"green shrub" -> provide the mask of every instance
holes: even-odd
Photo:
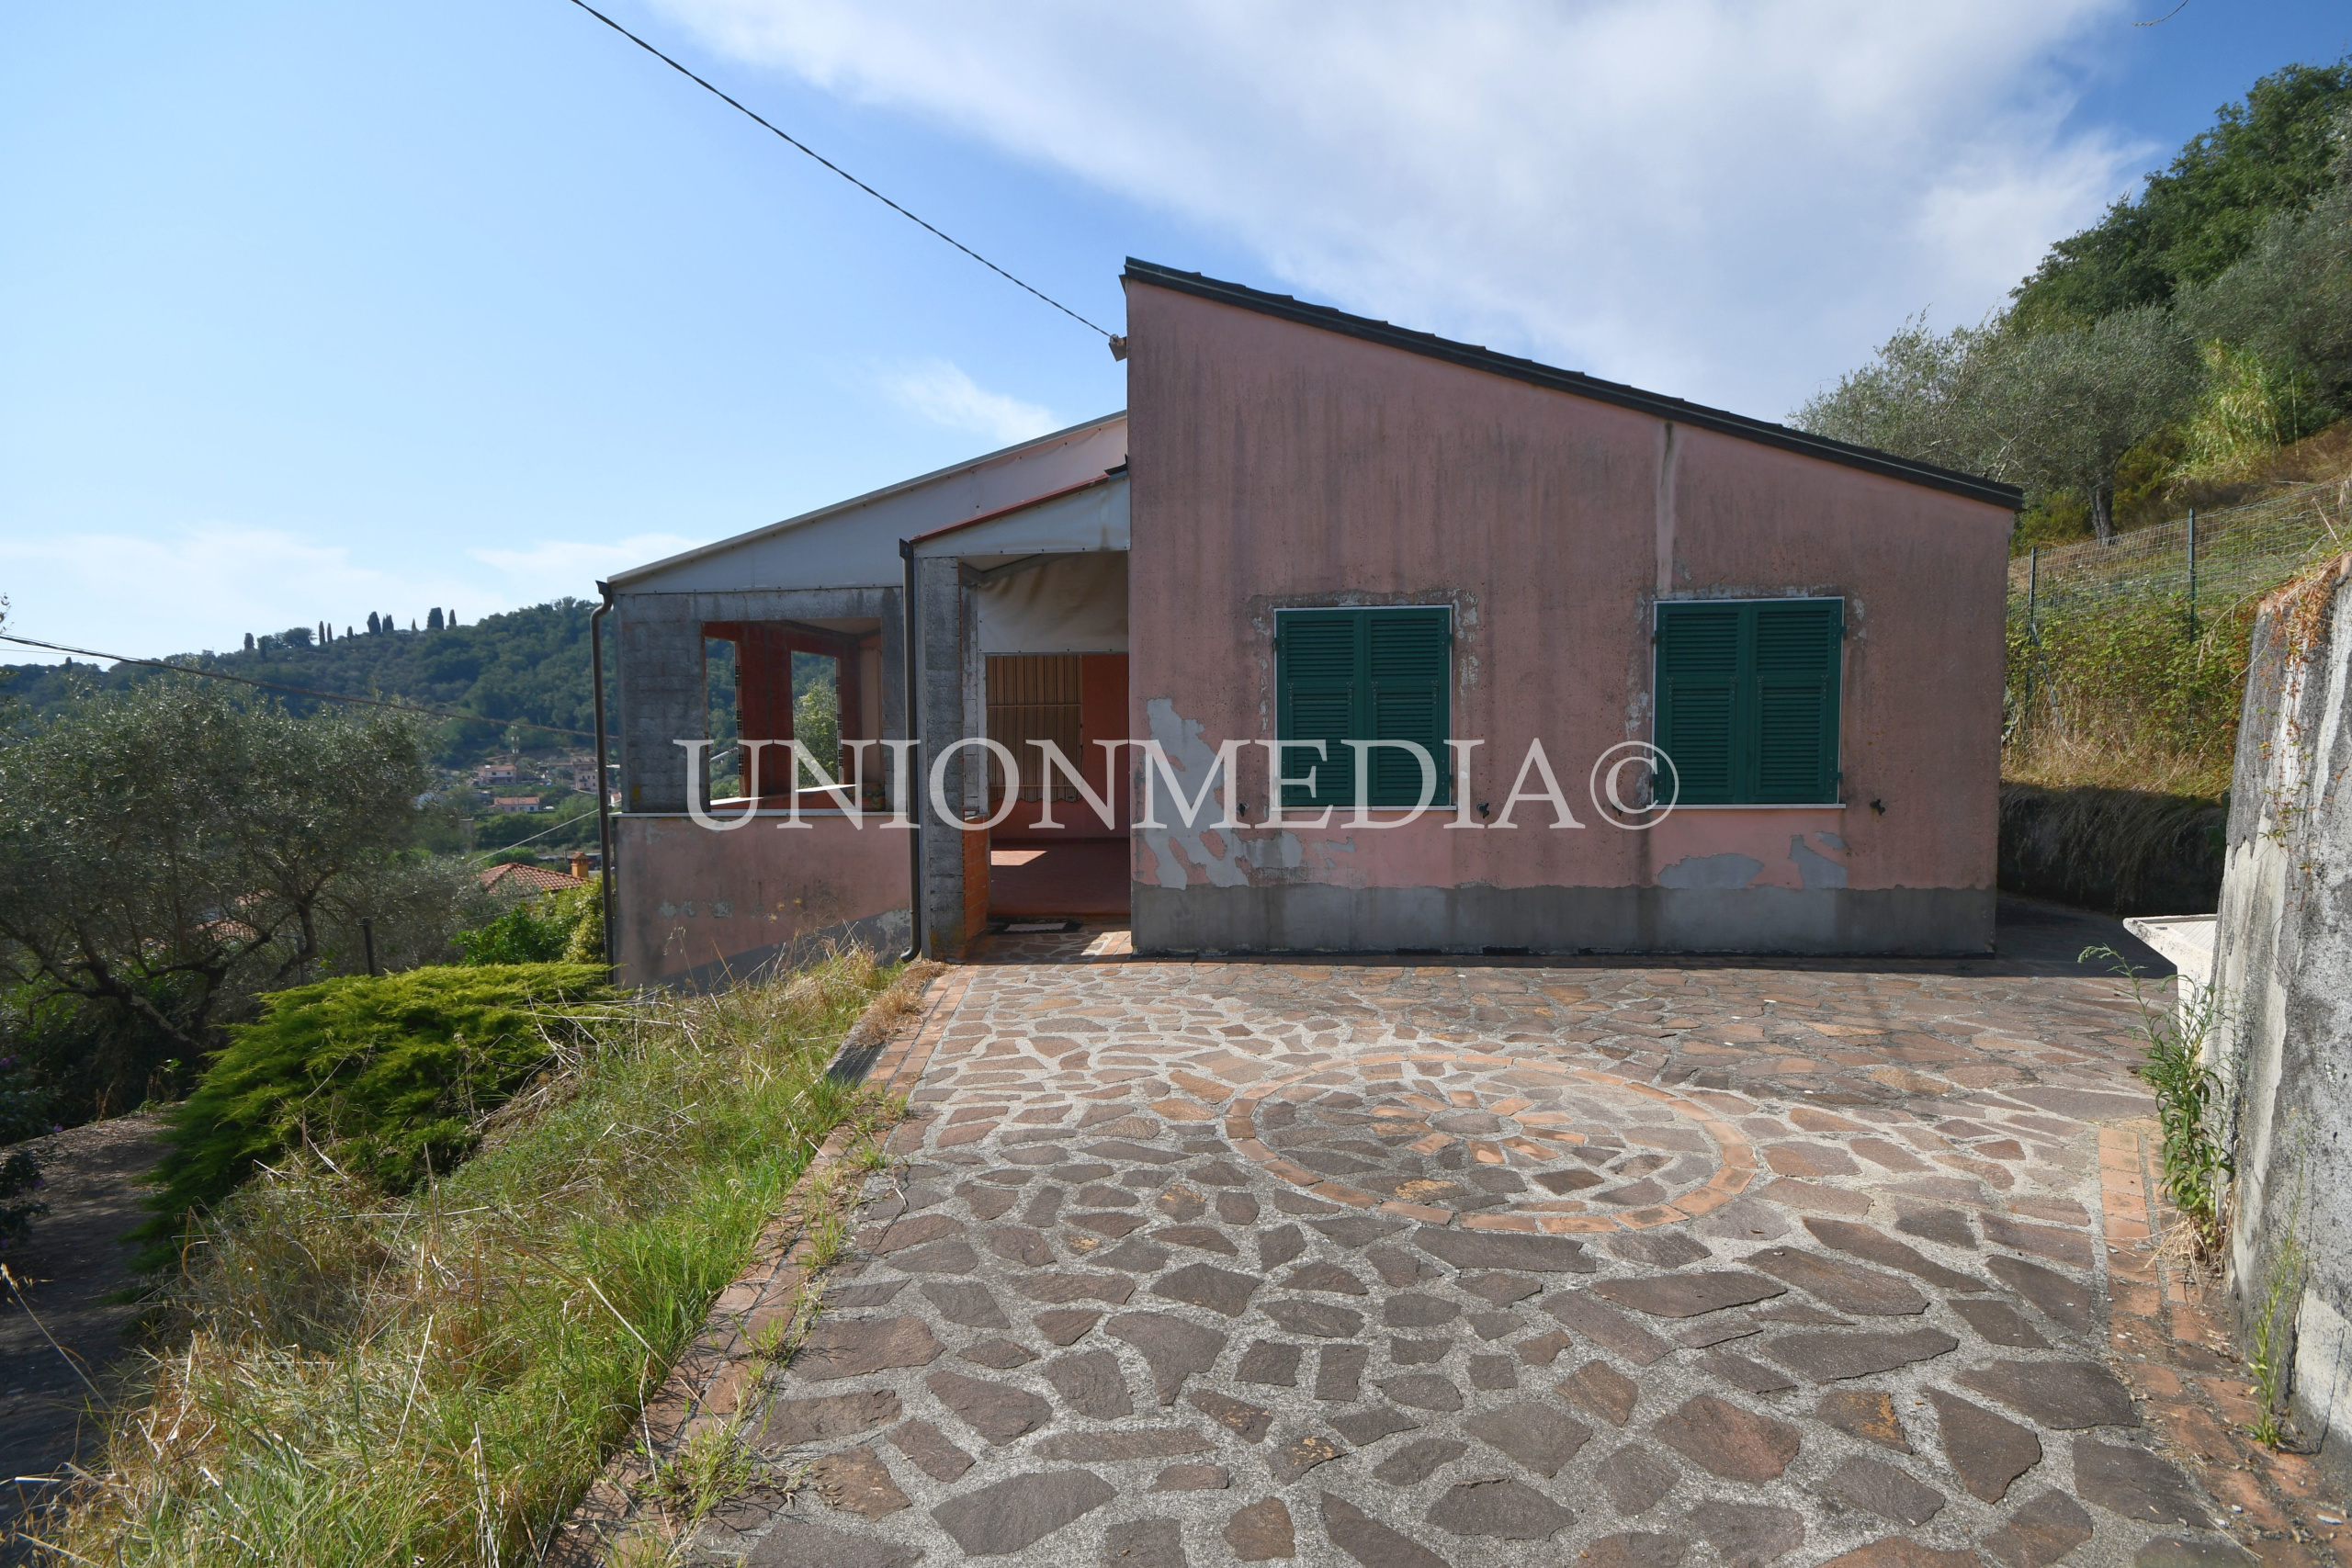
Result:
[[[150,1100],[175,1100],[191,1087],[193,1077],[184,1052],[140,1007],[112,998],[93,999],[57,991],[35,981],[0,988],[0,1055],[9,1056],[48,1094],[53,1121],[68,1126],[128,1113]],[[128,983],[138,1003],[148,1004],[173,1022],[185,1022],[198,987],[172,977],[137,977]],[[224,1006],[221,1011],[233,1021],[239,1010]]]
[[[2045,606],[2032,629],[2013,606],[2008,633],[2003,777],[2047,784],[2098,784],[2216,798],[2229,786],[2250,641],[2251,604],[2205,605],[2192,625],[2187,598],[2177,593],[2117,594]]]
[[[454,940],[468,964],[510,964],[568,962],[601,962],[603,936],[600,894],[594,883],[583,888],[574,888],[521,901],[484,925],[457,934]],[[581,929],[593,923],[593,934],[582,938]]]
[[[564,962],[603,964],[605,957],[605,933],[601,884],[592,880],[588,886],[557,895],[558,903],[576,910],[573,926],[562,956]]]
[[[266,997],[261,1019],[234,1030],[188,1100],[173,1113],[154,1220],[143,1234],[168,1244],[190,1211],[217,1205],[260,1165],[313,1145],[339,1168],[389,1191],[404,1191],[434,1170],[447,1170],[473,1149],[481,1115],[503,1102],[578,1039],[582,1006],[612,997],[601,966],[551,964],[429,967],[382,977],[347,976]]]
[[[520,902],[482,926],[458,933],[454,939],[468,966],[507,966],[560,962],[570,937],[570,928],[542,898]]]
[[[51,1116],[51,1097],[16,1057],[0,1057],[0,1145],[17,1145],[55,1130]],[[18,1146],[0,1151],[0,1252],[23,1236],[31,1220],[46,1211],[46,1204],[35,1195],[42,1185],[41,1160],[28,1148]]]

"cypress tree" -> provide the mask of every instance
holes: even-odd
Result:
[[[379,616],[374,612],[370,612],[368,616],[367,625],[368,630],[370,635],[378,634],[380,630]]]
[[[426,624],[426,629],[435,631],[443,630],[444,623],[442,610],[436,606],[429,609]]]

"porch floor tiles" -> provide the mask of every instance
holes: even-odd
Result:
[[[2116,1185],[2149,1100],[2130,1075],[2136,1013],[2118,984],[2058,964],[1759,964],[1137,962],[1095,931],[1008,942],[963,972],[894,1143],[905,1168],[868,1182],[854,1254],[827,1278],[822,1314],[748,1432],[760,1478],[698,1528],[691,1560],[847,1568],[989,1560],[1072,1566],[1295,1562],[1341,1564],[2102,1563],[2241,1559],[2231,1528],[2271,1562],[2328,1550],[2260,1530],[2169,1436],[2178,1419],[2135,1398],[2132,1339],[2110,1326],[2109,1294],[2151,1276]]]

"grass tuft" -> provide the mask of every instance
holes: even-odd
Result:
[[[757,1464],[742,1436],[739,1422],[711,1424],[694,1432],[659,1473],[659,1485],[674,1507],[690,1521],[700,1521],[722,1502],[748,1488],[757,1474]]]
[[[2149,1085],[2157,1104],[2165,1199],[2188,1224],[2195,1260],[2218,1267],[2226,1239],[2222,1201],[2234,1165],[2219,1132],[2221,1079],[2202,1060],[2205,1043],[2219,1017],[2219,1003],[2211,987],[2193,989],[2186,1010],[2165,1011],[2143,995],[2139,972],[2111,947],[2084,948],[2078,961],[2106,958],[2129,979],[2143,1020],[2139,1031],[2145,1043],[2136,1074]]]
[[[2294,1315],[2290,1299],[2301,1293],[2306,1269],[2300,1244],[2291,1232],[2278,1246],[2269,1269],[2262,1301],[2253,1329],[2247,1364],[2258,1404],[2258,1414],[2248,1430],[2256,1440],[2276,1450],[2285,1449],[2288,1441],[2286,1405],[2291,1363],[2291,1332]]]
[[[457,1169],[399,1195],[309,1145],[268,1165],[202,1222],[185,1270],[160,1303],[167,1332],[145,1369],[145,1392],[117,1416],[100,1463],[42,1529],[51,1561],[140,1564],[468,1564],[535,1561],[612,1451],[631,1438],[642,1404],[747,1259],[760,1230],[822,1141],[845,1117],[878,1130],[894,1113],[882,1098],[825,1077],[831,1052],[893,972],[849,952],[774,982],[707,996],[657,995],[584,1010],[584,1044],[481,1124],[480,1152]],[[742,1454],[712,1442],[673,1464],[691,1500],[724,1486]]]

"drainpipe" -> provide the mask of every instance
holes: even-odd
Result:
[[[590,616],[593,699],[596,750],[595,796],[597,805],[601,857],[600,898],[603,925],[605,964],[609,975],[617,969],[615,953],[614,892],[616,877],[614,831],[610,817],[607,763],[607,730],[601,634],[603,621],[614,606],[614,592],[607,582],[595,583],[604,601]]]
[[[921,807],[923,793],[920,786],[921,771],[918,763],[921,739],[918,664],[918,626],[916,608],[916,559],[910,540],[901,539],[899,546],[904,565],[902,612],[904,637],[903,673],[906,739],[914,744],[908,747],[907,790],[910,798],[899,803],[913,826],[910,835],[910,944],[899,962],[909,962],[922,956],[924,943],[923,854],[924,827]]]

